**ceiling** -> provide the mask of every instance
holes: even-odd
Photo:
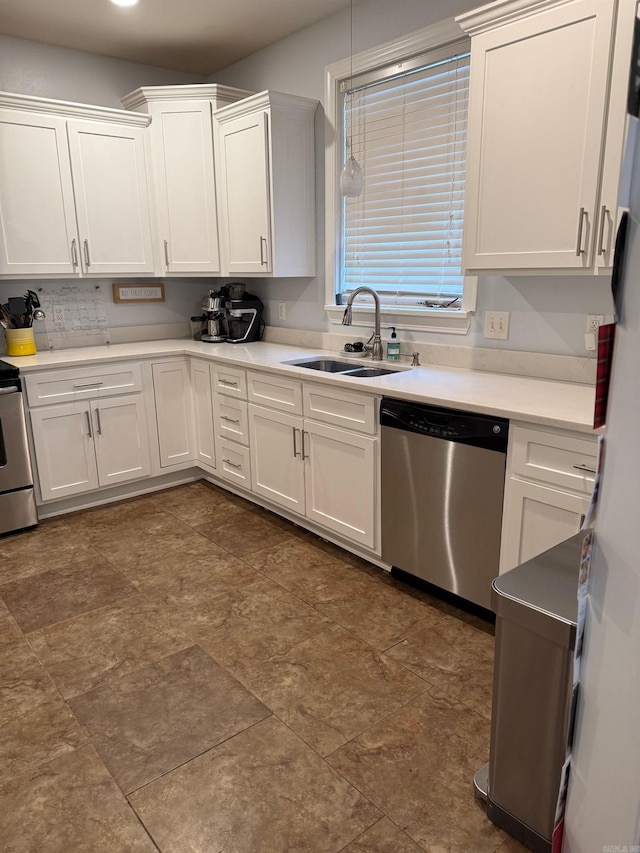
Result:
[[[350,0],[141,0],[137,6],[129,8],[118,7],[105,0],[0,0],[0,33],[34,41],[206,76],[227,66],[295,32],[313,24],[348,6]]]

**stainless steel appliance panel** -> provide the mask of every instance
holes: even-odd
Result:
[[[490,437],[483,442],[491,444],[491,430],[501,423],[503,451],[474,445],[472,438],[462,437],[459,441],[451,434],[456,431],[455,422],[448,420],[436,428],[447,435],[442,437],[382,425],[382,558],[395,567],[427,581],[487,609],[491,609],[491,581],[498,575],[506,456],[507,422],[499,421],[480,424]],[[474,416],[459,412],[461,428],[471,428]],[[424,412],[437,410],[417,406],[418,421]],[[407,417],[407,423],[416,424],[412,415]]]
[[[0,494],[0,534],[8,533],[38,525],[38,520],[33,488],[27,488],[12,492]]]
[[[23,407],[22,396],[17,385],[9,385],[5,387],[0,387],[0,492],[4,492],[23,488],[32,484],[33,480],[28,448],[26,428]]]

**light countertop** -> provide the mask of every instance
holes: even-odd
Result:
[[[260,342],[243,345],[213,344],[182,340],[162,340],[40,352],[33,356],[0,358],[27,373],[49,369],[87,366],[103,362],[166,358],[184,355],[214,360],[242,368],[277,370],[286,376],[330,385],[334,387],[392,397],[504,417],[514,420],[592,434],[595,389],[589,385],[456,368],[428,365],[377,378],[359,378],[324,373],[291,365],[286,362],[315,357],[340,358],[338,353]],[[371,359],[353,359],[353,366],[373,366]],[[395,363],[381,362],[379,366],[402,366]]]

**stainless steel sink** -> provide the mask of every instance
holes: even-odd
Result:
[[[402,367],[394,369],[374,366],[361,366],[346,362],[343,362],[333,359],[316,358],[304,361],[291,361],[286,363],[290,365],[325,372],[341,375],[359,378],[371,378],[404,372],[409,367]]]

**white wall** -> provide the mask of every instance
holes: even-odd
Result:
[[[439,334],[403,333],[400,338],[429,342],[583,356],[594,355],[583,348],[587,313],[604,314],[612,313],[607,281],[584,277],[543,278],[523,277],[504,278],[488,277],[479,281],[478,311],[466,336]],[[211,81],[257,90],[271,88],[323,100],[324,70],[326,66],[349,55],[349,16],[345,10],[213,75]],[[266,304],[266,319],[269,324],[323,331],[330,328],[323,307],[325,298],[324,277],[321,267],[324,256],[324,113],[319,109],[316,131],[316,181],[318,205],[317,247],[318,275],[313,279],[262,281],[252,287]],[[354,53],[391,40],[479,5],[478,0],[394,0],[364,0],[354,5]],[[486,341],[482,334],[484,310],[505,310],[512,312],[509,341]],[[287,321],[278,320],[278,302],[287,302]]]

